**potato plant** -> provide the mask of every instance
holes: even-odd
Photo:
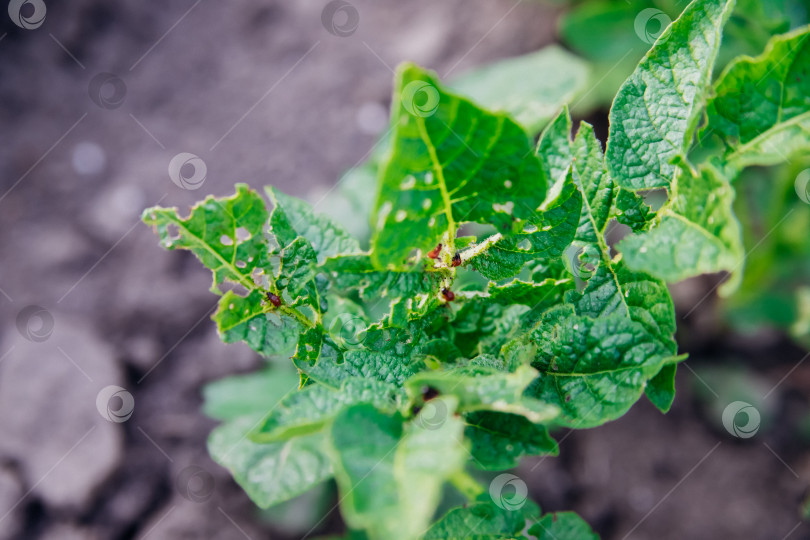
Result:
[[[596,535],[575,513],[543,514],[511,475],[498,475],[488,486],[479,484],[470,470],[501,471],[515,467],[522,457],[558,454],[549,427],[591,428],[620,417],[643,395],[664,413],[672,405],[678,353],[674,307],[666,284],[706,273],[728,272],[721,293],[731,293],[740,285],[745,257],[741,225],[734,213],[735,180],[748,167],[780,163],[810,147],[810,29],[804,28],[773,38],[760,56],[736,58],[716,78],[713,74],[724,27],[734,7],[734,0],[694,0],[654,43],[614,98],[605,153],[590,124],[580,123],[574,136],[568,108],[563,108],[534,143],[531,130],[508,113],[481,106],[441,83],[433,73],[410,63],[397,68],[392,102],[390,144],[380,160],[370,248],[366,250],[338,223],[272,186],[265,188],[267,198],[239,183],[232,197],[205,199],[182,218],[174,208],[147,208],[142,219],[156,230],[165,249],[190,249],[213,274],[212,292],[221,296],[214,320],[225,343],[244,342],[267,359],[292,358],[297,381],[294,389],[284,371],[272,369],[209,387],[207,411],[225,422],[210,435],[209,450],[261,508],[284,502],[332,478],[338,484],[340,509],[352,539],[485,538],[595,539]],[[469,502],[436,516],[446,483],[455,487]],[[627,233],[617,244],[608,243],[605,232],[620,225]],[[647,195],[664,191],[668,197],[662,207],[650,207]]]

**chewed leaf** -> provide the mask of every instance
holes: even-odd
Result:
[[[659,213],[660,222],[645,232],[625,238],[618,245],[628,266],[634,270],[643,271],[669,282],[673,282],[704,273],[718,272],[724,270],[735,273],[728,286],[733,286],[739,278],[739,272],[743,258],[742,238],[739,223],[733,212],[734,191],[726,180],[710,167],[701,170],[697,179],[685,171],[677,177],[671,200]]]
[[[438,285],[438,279],[433,275],[429,274],[418,266],[408,271],[380,270],[374,266],[369,255],[365,254],[340,256],[329,259],[322,267],[332,278],[336,287],[344,290],[357,289],[363,299],[375,299],[380,297],[395,298],[408,298],[434,290]]]
[[[291,229],[298,236],[303,237],[316,253],[318,263],[321,264],[328,258],[342,255],[360,253],[359,243],[340,225],[334,222],[330,217],[316,213],[310,205],[303,201],[285,194],[274,187],[270,186],[264,189],[275,206],[282,209]]]
[[[441,395],[451,395],[458,399],[458,412],[491,411],[509,413],[524,416],[533,423],[547,422],[557,416],[559,411],[556,407],[523,396],[524,391],[537,376],[537,370],[523,364],[513,373],[504,372],[489,368],[468,366],[444,371],[429,371],[417,374],[406,381],[405,388],[413,400],[420,402],[424,388],[429,388]]]
[[[509,229],[514,219],[537,224],[538,210],[545,198],[547,183],[538,159],[532,152],[531,140],[523,129],[506,115],[491,113],[444,89],[433,75],[411,64],[405,64],[398,69],[393,102],[392,120],[394,127],[392,151],[381,175],[381,187],[376,209],[377,225],[372,242],[372,259],[378,268],[401,268],[414,249],[426,253],[442,242],[453,245],[459,224],[473,222],[495,225],[498,230]]]
[[[252,274],[257,270],[271,275],[263,229],[269,216],[263,199],[244,184],[237,184],[235,196],[218,199],[210,196],[193,208],[189,217],[184,219],[178,216],[176,208],[153,207],[145,210],[141,219],[148,225],[155,227],[163,246],[169,249],[186,249],[192,251],[213,274],[212,292],[220,293],[219,286],[227,281],[241,285],[249,289],[253,288]]]
[[[358,377],[401,386],[406,379],[425,367],[420,356],[408,354],[410,349],[398,349],[399,342],[404,340],[403,336],[398,335],[396,329],[387,329],[382,332],[388,337],[384,337],[390,348],[386,349],[381,346],[372,347],[371,343],[375,338],[373,329],[353,336],[353,341],[358,345],[362,343],[369,348],[354,347],[349,350],[341,350],[330,335],[325,335],[321,329],[311,329],[301,335],[293,362],[300,371],[319,383],[339,389],[348,379]]]
[[[499,280],[516,276],[527,262],[560,256],[573,239],[577,229],[582,202],[582,196],[574,183],[570,169],[565,182],[557,185],[558,190],[554,199],[545,205],[532,221],[525,224],[521,231],[506,235],[499,233],[462,253],[462,259],[470,262],[477,271],[491,280]]]
[[[606,153],[608,169],[615,182],[626,189],[637,190],[669,186],[677,168],[671,161],[677,156],[684,154],[691,142],[710,87],[712,72],[722,36],[722,29],[734,6],[734,0],[693,0],[678,19],[661,35],[633,73],[621,87],[610,110],[610,127]]]
[[[304,326],[300,321],[284,311],[268,311],[261,291],[254,290],[246,298],[229,291],[220,299],[218,308],[213,317],[222,340],[226,343],[244,342],[257,352],[265,356],[281,355],[293,349]]]

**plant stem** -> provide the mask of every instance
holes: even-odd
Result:
[[[462,470],[452,475],[449,480],[452,485],[471,502],[475,501],[478,497],[485,492],[484,487],[479,484],[470,474]]]

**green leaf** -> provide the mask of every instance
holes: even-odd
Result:
[[[458,399],[458,411],[462,413],[486,410],[522,415],[534,423],[545,422],[554,418],[559,412],[557,408],[527,397],[523,397],[523,393],[528,386],[537,376],[537,371],[527,365],[519,366],[515,372],[509,373],[486,367],[472,365],[438,371],[426,371],[416,374],[405,382],[405,389],[414,401],[422,403],[422,391],[426,388],[433,389],[441,395],[451,395]]]
[[[540,159],[546,177],[554,182],[564,180],[567,172],[573,160],[571,135],[572,129],[572,122],[568,108],[564,106],[560,112],[541,134],[536,152]]]
[[[267,357],[284,354],[292,349],[297,342],[300,333],[305,327],[298,319],[287,314],[293,311],[289,308],[277,311],[269,311],[262,292],[254,289],[246,298],[228,291],[220,299],[218,308],[212,318],[216,322],[220,338],[226,343],[245,342],[255,351]]]
[[[555,45],[551,45],[533,53],[503,60],[477,68],[454,80],[450,85],[456,91],[490,110],[507,112],[531,134],[537,134],[563,105],[571,102],[587,88],[589,66],[575,55]]]
[[[438,278],[418,266],[408,271],[380,270],[374,266],[369,255],[365,254],[339,256],[329,260],[323,265],[324,271],[330,274],[337,288],[346,290],[357,289],[362,299],[375,300],[381,297],[395,298],[408,298],[420,294],[426,294],[437,288]]]
[[[572,155],[576,174],[575,178],[579,180],[579,186],[583,195],[583,208],[575,239],[580,242],[603,245],[605,232],[611,212],[615,193],[614,185],[605,167],[605,161],[600,143],[596,138],[591,125],[582,122],[572,145]]]
[[[726,158],[732,167],[741,168],[756,165],[774,165],[790,161],[790,158],[806,153],[810,145],[810,110],[804,114],[792,118],[776,125],[771,129],[747,143],[738,147]]]
[[[534,424],[523,416],[519,415],[485,411],[467,414],[466,421],[465,437],[472,442],[471,453],[477,467],[486,470],[502,470],[516,467],[523,456],[558,455],[559,450],[556,442],[552,439],[544,426]]]
[[[340,350],[331,337],[323,334],[322,329],[312,329],[301,335],[293,361],[296,367],[315,381],[339,389],[344,381],[352,377],[367,378],[399,386],[409,377],[425,367],[419,354],[410,354],[413,348],[404,344],[411,336],[399,329],[383,328],[379,330],[381,337],[376,338],[374,327],[359,335],[364,348]],[[374,346],[375,339],[386,342],[386,346]],[[398,351],[400,345],[404,348]]]
[[[325,452],[325,434],[317,433],[272,444],[257,444],[248,439],[248,433],[257,422],[257,417],[248,415],[226,423],[214,429],[209,438],[208,447],[212,459],[230,471],[236,481],[259,507],[264,508],[296,497],[332,476],[332,466]]]
[[[299,378],[296,371],[289,369],[266,368],[261,371],[244,375],[236,375],[227,377],[208,384],[203,388],[203,395],[204,401],[203,410],[205,414],[212,418],[225,421],[249,414],[255,411],[271,410],[281,398],[291,391],[297,388]]]
[[[372,259],[378,268],[402,268],[414,249],[426,253],[440,243],[446,244],[452,253],[458,225],[465,221],[494,225],[499,230],[510,229],[514,220],[523,220],[538,225],[538,209],[546,197],[547,183],[537,158],[531,151],[531,140],[523,129],[506,115],[487,112],[465,99],[446,91],[431,74],[411,64],[405,64],[397,70],[392,118],[394,129],[392,151],[381,175],[381,187],[376,209],[377,225],[372,242]]]
[[[739,272],[743,258],[743,250],[740,226],[733,212],[734,191],[727,181],[711,167],[704,167],[697,178],[685,171],[677,176],[670,201],[660,210],[657,218],[658,222],[647,231],[626,237],[617,246],[622,253],[625,263],[633,270],[646,272],[666,281],[673,282],[697,275],[725,270],[737,273],[726,286],[733,287],[739,278]]]
[[[451,509],[434,524],[426,533],[422,540],[472,540],[511,539],[518,537],[525,526],[527,518],[536,519],[537,508],[532,505],[527,505],[518,510],[512,511],[501,508],[491,501],[480,501],[465,506]]]
[[[302,236],[313,249],[317,256],[317,260],[320,265],[328,258],[339,255],[352,254],[360,252],[360,248],[357,240],[344,230],[342,226],[336,223],[328,216],[315,213],[310,205],[299,199],[286,195],[273,186],[269,186],[264,189],[276,208],[282,209],[285,217],[296,236]]]
[[[669,186],[677,169],[671,160],[684,155],[691,142],[708,93],[711,76],[721,39],[722,29],[734,5],[734,0],[693,0],[678,19],[661,35],[633,73],[621,87],[610,110],[610,126],[606,157],[608,168],[615,182],[626,189],[637,190]]]
[[[533,365],[542,374],[530,387],[528,394],[542,401],[559,407],[562,413],[557,421],[563,425],[578,428],[592,427],[620,417],[639,399],[648,380],[656,375],[666,365],[676,361],[671,350],[643,325],[619,313],[592,318],[574,314],[573,306],[561,306],[549,311],[538,324],[531,337],[538,350]]]
[[[561,302],[563,298],[563,293],[574,285],[570,279],[560,280],[550,278],[538,283],[515,280],[503,285],[498,285],[491,282],[488,286],[487,291],[489,295],[488,301],[496,304],[507,305],[518,304],[528,306],[538,313]]]
[[[586,522],[576,514],[572,512],[559,512],[544,515],[542,519],[531,527],[528,532],[539,540],[599,540],[599,537],[592,530]]]
[[[384,415],[369,404],[356,405],[343,410],[334,420],[331,435],[342,513],[348,525],[353,528],[366,530],[371,540],[393,538],[407,540],[420,538],[425,532],[437,506],[444,481],[462,468],[467,453],[461,442],[463,423],[452,415],[454,404],[450,398],[443,398],[448,414],[438,422],[424,421],[419,417],[405,427],[400,417]]]
[[[400,390],[392,385],[372,379],[359,379],[351,378],[344,381],[342,387],[338,390],[326,386],[315,384],[289,394],[280,401],[252,433],[251,438],[256,442],[273,442],[321,430],[323,426],[344,408],[359,403],[368,403],[374,405],[377,409],[393,413],[400,404]]]
[[[665,283],[647,274],[630,270],[622,259],[601,262],[581,293],[573,291],[567,293],[567,301],[575,307],[576,314],[597,318],[614,314],[618,314],[640,324],[668,350],[674,355],[677,348],[673,336],[676,327],[674,305]]]
[[[207,386],[204,391],[206,412],[213,417],[227,419],[225,423],[214,429],[208,438],[208,448],[213,460],[229,470],[235,479],[257,505],[263,508],[294,498],[332,476],[332,465],[325,451],[326,440],[323,434],[315,434],[270,444],[256,444],[248,439],[248,434],[260,421],[262,417],[275,407],[289,389],[294,388],[295,380],[289,372],[273,369],[244,376],[230,377]]]
[[[291,229],[283,213],[277,209],[273,213],[274,230],[288,247],[281,252],[282,268],[279,273],[282,282],[277,284],[265,229],[269,217],[262,198],[243,184],[237,184],[235,196],[217,199],[210,196],[193,208],[189,217],[185,219],[179,217],[175,208],[154,207],[143,211],[143,222],[155,227],[163,246],[169,249],[189,249],[214,273],[212,292],[222,295],[213,318],[217,325],[221,337],[226,343],[244,341],[256,351],[266,356],[281,354],[291,348],[301,330],[313,323],[294,308],[296,298],[313,279],[311,264],[314,260],[312,248]],[[270,289],[280,295],[286,293],[286,300],[293,304],[276,308],[266,303],[264,287],[257,284],[258,279],[265,282]],[[229,290],[223,294],[219,286],[226,282],[241,286],[246,292],[241,295]]]
[[[715,97],[708,103],[707,112],[709,123],[706,132],[717,132],[733,149],[728,159],[735,166],[766,165],[787,161],[793,156],[810,148],[810,79],[808,75],[810,64],[810,28],[804,27],[787,34],[774,37],[768,44],[764,53],[756,58],[740,57],[730,64],[714,86]]]
[[[192,251],[213,274],[212,292],[221,294],[219,286],[227,281],[244,286],[249,290],[254,287],[252,274],[256,271],[272,275],[263,232],[268,216],[263,199],[244,184],[237,184],[235,196],[219,199],[209,196],[193,208],[189,217],[184,219],[178,216],[176,208],[151,207],[143,211],[142,219],[146,224],[154,227],[164,248],[171,250],[184,249]]]
[[[639,232],[646,229],[649,224],[655,216],[655,213],[639,194],[621,188],[616,192],[613,214],[618,222],[629,227],[635,232]]]
[[[496,234],[481,243],[462,252],[461,257],[463,261],[469,261],[478,272],[492,280],[500,280],[512,277],[518,274],[527,262],[558,257],[573,240],[579,220],[579,216],[582,205],[582,197],[575,185],[570,170],[565,181],[556,185],[552,200],[542,206],[535,219],[523,226],[521,231],[508,235]]]
[[[674,402],[675,392],[675,386],[676,364],[665,365],[658,374],[650,380],[645,389],[645,394],[650,401],[657,408],[664,413],[668,412]]]

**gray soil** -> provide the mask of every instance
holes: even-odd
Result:
[[[215,423],[202,415],[200,389],[207,381],[257,368],[261,362],[246,346],[221,344],[208,317],[215,303],[208,274],[187,254],[164,252],[139,218],[141,210],[156,203],[184,208],[208,194],[225,195],[238,180],[256,187],[271,183],[293,194],[318,200],[346,169],[361,161],[374,144],[391,89],[391,67],[407,58],[449,75],[491,60],[532,51],[555,41],[556,12],[543,4],[495,0],[409,1],[352,0],[361,17],[357,31],[347,38],[329,34],[320,21],[324,0],[273,2],[47,0],[47,16],[41,27],[23,31],[0,12],[0,171],[0,311],[4,320],[0,333],[0,539],[299,538],[307,529],[285,529],[263,517],[225,472],[207,457],[204,440]],[[679,394],[671,414],[663,416],[643,401],[621,420],[596,429],[560,434],[561,457],[526,461],[517,471],[544,510],[576,510],[607,539],[810,539],[810,528],[800,523],[799,508],[810,472],[807,445],[796,433],[807,408],[810,368],[802,364],[766,398],[774,417],[753,439],[737,439],[724,430],[692,369],[731,361],[749,366],[767,393],[796,365],[804,353],[781,340],[729,335],[717,321],[710,301],[682,323],[681,341],[693,357],[679,373]],[[197,154],[208,168],[202,189],[186,191],[172,183],[166,170],[172,157],[181,152]],[[109,422],[96,409],[96,394],[109,385],[124,387],[134,396],[134,414],[124,422]],[[17,317],[27,305],[41,305],[53,319],[53,330],[44,341],[26,339]],[[200,501],[183,481],[196,466],[215,479],[214,493]],[[91,81],[102,72],[119,78],[126,92],[91,96]],[[709,285],[696,281],[677,292],[682,314],[701,298]],[[342,530],[338,515],[324,519],[318,533]]]

